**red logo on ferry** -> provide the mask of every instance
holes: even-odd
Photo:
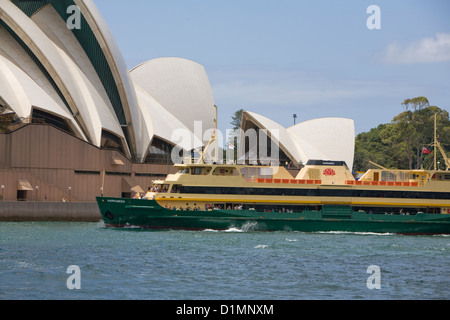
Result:
[[[328,168],[323,171],[323,175],[328,176],[335,176],[336,174],[336,172],[332,169]]]

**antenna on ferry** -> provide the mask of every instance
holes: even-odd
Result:
[[[436,172],[437,165],[436,167],[437,155],[437,149],[436,151],[437,143],[437,113],[435,113],[434,118],[434,169]]]
[[[214,140],[215,144],[215,151],[214,162],[217,163],[218,163],[218,138],[217,140],[218,132],[218,122],[217,120],[218,108],[215,104],[214,106],[216,110],[216,116],[214,120],[215,124],[215,130],[213,134],[211,136],[210,140],[201,153],[201,156],[197,163],[201,164],[204,163],[204,156]]]
[[[438,168],[437,165],[437,147],[439,150],[444,160],[446,167],[446,171],[449,171],[450,169],[450,160],[447,156],[444,150],[441,145],[437,139],[437,113],[435,113],[435,118],[434,137],[434,145],[433,143],[434,151],[434,168],[435,172]]]
[[[369,160],[369,164],[370,163],[380,168],[381,169],[386,170],[390,170],[376,163]]]
[[[216,105],[214,105],[216,114],[214,121],[215,123],[215,131],[214,135],[215,143],[215,163],[218,163],[218,138],[217,140],[218,134],[218,106]]]

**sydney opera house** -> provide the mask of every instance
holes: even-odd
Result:
[[[0,0],[0,197],[5,200],[52,201],[92,201],[101,194],[109,196],[130,196],[134,193],[146,191],[152,180],[162,177],[173,171],[171,153],[175,150],[192,150],[206,145],[210,138],[204,133],[216,126],[217,111],[210,83],[204,67],[192,61],[180,58],[159,58],[145,62],[131,70],[127,69],[124,59],[108,27],[92,0]],[[308,121],[286,129],[267,118],[250,112],[244,112],[242,120],[242,129],[266,129],[269,140],[274,129],[279,133],[280,159],[296,166],[310,159],[345,160],[350,168],[353,162],[354,134],[353,122],[349,119],[331,118]],[[174,139],[173,131],[181,129],[190,136],[189,143]],[[195,122],[203,124],[200,131],[195,128]]]

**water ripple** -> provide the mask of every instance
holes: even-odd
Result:
[[[134,229],[107,229],[100,223],[0,223],[0,299],[194,299],[243,300],[292,299],[449,299],[450,279],[446,276],[450,258],[449,253],[450,245],[448,236],[410,236],[340,233],[254,232],[251,225],[238,229],[229,229],[225,231],[207,230],[197,232],[183,231],[146,231]],[[79,265],[81,272],[81,290],[69,290],[66,285],[68,265]],[[369,290],[366,283],[370,275],[366,272],[370,265],[379,265],[381,272],[381,290]]]

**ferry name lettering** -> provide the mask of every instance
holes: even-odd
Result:
[[[112,203],[125,203],[125,200],[119,200],[113,199],[111,200],[107,200],[107,202]]]

